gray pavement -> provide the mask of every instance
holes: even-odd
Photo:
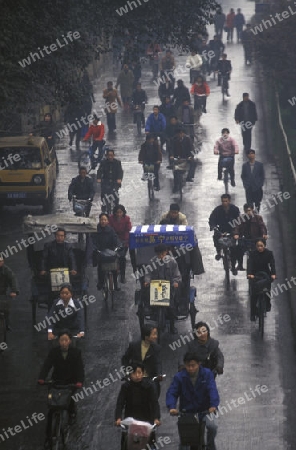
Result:
[[[241,209],[246,200],[239,173],[244,159],[240,130],[233,118],[235,105],[241,100],[242,92],[247,91],[257,104],[259,120],[253,133],[253,146],[256,150],[258,159],[265,163],[266,179],[264,190],[264,201],[280,190],[275,168],[269,157],[266,145],[261,89],[254,68],[244,68],[242,45],[234,43],[227,45],[226,51],[234,66],[230,86],[231,97],[224,105],[216,81],[209,80],[211,91],[208,103],[208,113],[201,118],[202,129],[200,136],[203,141],[202,149],[197,158],[198,163],[194,183],[186,185],[181,210],[187,215],[189,223],[195,226],[206,272],[193,280],[197,290],[198,320],[206,320],[211,326],[211,335],[218,339],[225,356],[225,373],[217,379],[223,413],[218,420],[219,427],[217,441],[217,450],[248,449],[283,450],[296,449],[295,422],[295,378],[296,372],[294,342],[288,296],[284,293],[272,300],[272,311],[268,314],[263,342],[259,337],[258,326],[249,321],[248,286],[245,273],[241,272],[235,277],[231,276],[231,291],[225,290],[224,273],[221,262],[215,261],[212,237],[208,227],[208,218],[213,208],[219,204],[223,188],[222,182],[217,182],[217,157],[213,153],[213,140],[218,137],[223,127],[230,127],[231,135],[239,141],[240,151],[235,164],[237,186],[231,189],[232,201]],[[86,371],[85,387],[93,388],[94,383],[105,378],[116,380],[92,393],[90,388],[79,404],[78,421],[71,433],[68,449],[119,449],[120,433],[112,426],[115,402],[120,386],[117,374],[120,369],[120,358],[131,339],[140,337],[133,294],[135,285],[129,263],[127,269],[127,283],[117,295],[115,312],[105,307],[101,294],[96,291],[95,272],[89,269],[91,281],[90,292],[98,299],[88,310],[88,335],[82,345]],[[17,273],[22,289],[20,297],[12,302],[12,332],[8,337],[8,350],[0,356],[0,391],[1,429],[15,426],[34,412],[46,413],[46,388],[36,388],[38,372],[47,351],[46,333],[32,330],[30,303],[30,272],[27,267],[25,251],[8,258],[7,263]],[[121,112],[117,115],[117,136],[113,141],[108,140],[123,163],[124,179],[119,201],[125,205],[134,225],[156,223],[172,201],[179,200],[172,193],[172,173],[166,170],[166,156],[162,165],[160,178],[161,190],[153,203],[149,203],[146,184],[141,181],[141,168],[137,161],[138,150],[145,137],[137,138],[131,115]],[[177,367],[177,362],[185,352],[184,341],[188,340],[190,324],[189,320],[177,324],[179,336],[162,335],[163,367],[168,376],[163,384],[161,398],[162,423],[157,436],[168,436],[172,442],[166,446],[171,450],[178,449],[176,419],[170,418],[165,407],[165,392]],[[76,175],[78,153],[69,150],[67,138],[59,143],[58,153],[60,168],[55,199],[55,212],[72,211],[66,197],[66,190],[72,177]],[[279,282],[284,282],[286,272],[278,221],[278,208],[273,207],[262,213],[269,233],[268,247],[274,251]],[[43,421],[0,443],[4,450],[24,450],[41,449],[45,426]],[[6,208],[4,212],[1,228],[0,246],[11,245],[22,236],[21,221],[26,212],[24,208]],[[146,108],[146,116],[158,102],[157,89],[150,82],[151,76],[148,64],[143,70],[142,83],[148,94],[149,102]],[[117,73],[109,64],[95,84],[96,109],[102,104],[101,93],[109,79],[116,80]],[[234,7],[241,7],[247,19],[253,15],[254,3],[240,1]],[[91,213],[98,215],[100,209],[98,193]],[[183,65],[187,56],[175,52],[177,63]],[[174,351],[171,346],[178,338],[180,347]],[[43,320],[45,310],[39,310],[38,319]],[[225,12],[233,5],[225,1],[224,8]],[[180,77],[189,85],[187,73]],[[38,208],[31,208],[30,213],[39,213]]]

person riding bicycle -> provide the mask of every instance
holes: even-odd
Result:
[[[178,108],[182,105],[184,100],[188,100],[189,104],[191,99],[190,97],[190,93],[189,90],[184,84],[183,80],[179,79],[178,81],[177,79],[177,86],[174,90],[173,97],[175,107],[178,111]]]
[[[47,376],[51,369],[53,369],[51,380],[58,385],[63,385],[74,384],[77,390],[82,387],[84,380],[84,366],[80,349],[71,346],[72,339],[72,335],[69,330],[62,330],[58,336],[59,346],[51,349],[46,358],[40,371],[38,378],[38,385],[44,385]],[[69,420],[70,425],[74,423],[77,413],[77,406],[71,395],[71,399],[68,408]],[[51,435],[52,421],[52,417],[53,411],[50,409],[48,413],[46,429],[46,437],[45,448],[49,448],[49,440]],[[73,388],[72,396],[75,391],[75,388]]]
[[[243,267],[243,256],[245,252],[254,246],[257,239],[260,238],[267,239],[267,228],[265,224],[261,215],[257,214],[254,210],[253,204],[249,204],[245,203],[244,206],[244,215],[241,216],[241,223],[235,227],[234,232],[234,239],[241,239],[240,250],[238,257],[238,265],[237,270],[245,270]]]
[[[93,184],[93,180],[87,175],[87,171],[85,167],[80,167],[78,176],[72,179],[68,189],[68,198],[70,203],[74,195],[78,200],[89,200],[89,204],[85,212],[86,217],[88,217],[90,213],[91,207],[91,203],[95,194],[95,192]]]
[[[131,99],[134,111],[133,120],[134,125],[136,122],[136,114],[135,110],[141,110],[141,121],[143,129],[145,126],[145,119],[144,115],[145,105],[148,101],[147,95],[145,90],[141,88],[141,84],[139,81],[136,86],[136,88],[133,92],[132,97]]]
[[[172,203],[168,212],[162,215],[159,223],[163,225],[164,224],[183,225],[187,226],[188,222],[185,214],[181,213],[179,205],[176,203]]]
[[[265,273],[269,277],[270,281],[267,287],[266,300],[266,310],[267,312],[271,310],[271,295],[270,297],[271,282],[276,279],[276,274],[275,261],[274,257],[273,252],[266,248],[266,242],[264,238],[256,240],[256,250],[252,251],[249,256],[247,268],[247,278],[251,280],[251,281],[256,284],[255,277],[261,273]],[[256,303],[256,293],[255,289],[252,289],[251,302],[251,321],[255,321]]]
[[[173,89],[174,89],[175,79],[173,75],[175,67],[175,60],[170,49],[167,49],[166,52],[165,56],[160,60],[160,75],[162,78],[165,74],[166,75]]]
[[[48,340],[55,340],[56,338],[63,329],[67,329],[78,338],[84,337],[85,331],[84,314],[78,300],[72,298],[73,294],[73,289],[71,285],[66,283],[61,286],[59,292],[59,298],[54,301],[53,304],[46,317],[46,321],[50,324],[48,328]]]
[[[177,263],[174,257],[168,255],[168,247],[164,244],[158,244],[155,248],[156,257],[154,263],[154,269],[146,274],[144,278],[144,287],[149,287],[151,280],[166,280],[170,281],[171,287],[171,294],[170,305],[168,308],[168,312],[170,323],[170,333],[175,334],[178,332],[174,325],[175,313],[175,306],[178,302],[178,289],[182,279]]]
[[[143,421],[160,426],[160,408],[155,388],[152,381],[144,375],[145,368],[141,362],[133,362],[130,367],[132,371],[129,376],[129,380],[123,383],[117,398],[115,413],[115,425],[120,426],[122,418],[131,417],[136,420]],[[125,438],[123,433],[121,443],[121,449],[123,450],[127,447],[124,446]],[[149,443],[153,445],[152,443],[155,437],[155,433],[152,432],[150,436]]]
[[[174,159],[180,159],[187,160],[189,164],[189,168],[186,180],[188,182],[193,182],[194,177],[195,173],[196,164],[194,160],[194,151],[192,141],[190,137],[185,134],[183,127],[178,130],[176,135],[172,141],[172,150],[171,154],[170,159],[173,162]],[[178,188],[176,184],[177,176],[176,171],[174,171],[174,185],[173,192],[176,193]]]
[[[161,148],[162,147],[165,141],[165,137],[166,121],[165,117],[159,110],[159,106],[155,105],[153,108],[153,113],[150,114],[146,120],[145,131],[146,134],[150,133],[154,133],[156,135],[160,137],[161,144]]]
[[[232,69],[231,61],[227,59],[227,54],[223,53],[221,58],[218,62],[217,68],[218,74],[218,86],[221,86],[221,82],[223,79],[224,76],[225,78],[225,83],[226,93],[227,97],[230,97],[229,90],[229,82]]]
[[[194,414],[209,411],[205,418],[207,433],[207,448],[210,450],[216,450],[215,441],[215,437],[217,433],[217,426],[214,414],[218,407],[220,401],[217,388],[212,371],[206,368],[201,365],[202,357],[195,353],[186,352],[183,360],[185,368],[175,374],[172,382],[166,394],[166,405],[171,415],[178,415],[177,404],[179,399],[179,411]],[[197,441],[196,446],[190,446],[191,450],[196,450],[200,447]]]
[[[114,250],[122,245],[117,235],[114,230],[109,224],[109,216],[105,213],[101,213],[99,216],[99,222],[97,226],[97,233],[93,236],[92,236],[94,251],[104,252],[106,250]],[[103,288],[104,282],[104,273],[102,270],[102,264],[100,255],[96,254],[95,259],[95,263],[97,266],[98,280],[97,289],[100,290]],[[120,290],[117,283],[117,271],[113,271],[114,288],[117,292]]]
[[[166,97],[169,97],[170,101],[173,96],[174,90],[174,88],[170,80],[167,76],[164,75],[161,82],[160,82],[158,90],[158,95],[161,102],[162,103],[164,102]]]
[[[157,344],[158,332],[156,327],[152,325],[144,325],[141,329],[141,340],[133,341],[131,342],[121,360],[122,365],[126,367],[129,366],[136,361],[142,362],[144,369],[144,377],[152,378],[161,375],[162,371],[161,354],[161,346]],[[156,390],[159,398],[160,390],[159,383],[155,381]]]
[[[214,40],[210,40],[209,45],[210,50],[214,51],[215,56],[210,60],[211,71],[214,72],[217,70],[218,61],[219,61],[221,56],[224,51],[225,47],[221,39],[221,36],[217,35],[215,35],[213,39]]]
[[[97,148],[98,150],[99,148],[100,159],[102,159],[103,155],[103,148],[105,141],[103,140],[105,132],[105,130],[104,125],[96,115],[94,115],[94,118],[93,123],[89,128],[86,134],[83,139],[84,142],[90,140],[91,136],[93,139],[93,143],[91,147],[91,153],[92,169],[96,168],[96,164],[94,161],[94,154]]]
[[[166,126],[165,134],[166,138],[166,150],[167,150],[169,166],[167,166],[167,169],[172,169],[170,158],[170,156],[172,149],[172,141],[176,134],[178,129],[182,127],[182,123],[178,120],[177,116],[174,116],[170,117],[169,121]]]
[[[160,191],[159,177],[159,173],[160,165],[162,161],[162,154],[157,140],[153,134],[147,134],[145,143],[142,144],[138,157],[138,162],[143,165],[144,174],[146,175],[144,179],[150,175],[145,172],[146,168],[145,163],[154,165],[154,188],[156,191]]]
[[[218,374],[223,374],[224,368],[224,357],[222,352],[219,346],[219,341],[214,339],[210,337],[210,329],[207,323],[200,321],[194,325],[194,340],[187,344],[187,351],[191,353],[196,353],[200,356],[201,360],[201,365],[209,369],[214,373],[214,378]]]
[[[210,90],[209,85],[205,82],[203,77],[202,76],[198,76],[194,82],[194,83],[191,88],[190,93],[195,96],[194,97],[194,110],[201,110],[201,112],[207,113],[206,105],[207,103],[207,98],[210,94]]]
[[[126,213],[126,208],[122,205],[116,205],[113,210],[113,214],[109,216],[109,226],[114,230],[118,237],[123,247],[122,246],[121,254],[119,254],[119,263],[121,278],[121,283],[125,283],[126,258],[126,254],[128,249],[129,241],[129,233],[132,227],[130,217]]]
[[[42,256],[41,265],[40,275],[44,275],[52,269],[60,267],[65,267],[69,268],[70,274],[75,276],[77,273],[77,266],[74,254],[73,249],[70,243],[65,243],[66,233],[64,228],[59,227],[55,233],[55,240],[49,243],[45,244]]]
[[[195,137],[194,130],[194,125],[196,120],[195,113],[195,112],[188,99],[184,99],[182,104],[179,108],[177,112],[178,118],[182,123],[183,128],[187,135],[189,135],[193,143]]]
[[[3,252],[0,252],[0,296],[4,296],[3,297],[0,302],[0,311],[3,311],[4,313],[6,324],[6,330],[11,331],[10,324],[9,326],[10,303],[9,299],[6,297],[8,292],[8,297],[13,298],[19,294],[17,278],[13,271],[6,265],[3,256]]]
[[[115,205],[118,205],[119,201],[119,196],[118,191],[121,186],[122,181],[123,177],[123,171],[121,161],[115,158],[114,150],[109,148],[106,154],[106,159],[101,162],[99,168],[97,172],[97,182],[101,184],[101,190],[102,210],[106,210],[106,205],[110,200],[110,195]]]
[[[217,227],[219,228],[219,233],[215,232],[213,236],[214,245],[217,253],[215,258],[218,262],[222,258],[221,251],[222,249],[221,244],[219,244],[220,233],[228,233],[233,234],[233,221],[238,220],[240,215],[240,212],[238,207],[231,203],[231,196],[228,194],[222,194],[221,197],[221,205],[217,206],[212,212],[209,218],[210,231]],[[230,254],[232,270],[233,275],[237,275],[237,270],[235,266],[237,258],[237,252],[233,245],[230,249]]]
[[[191,54],[187,57],[185,65],[185,67],[190,69],[190,83],[193,84],[195,79],[200,75],[200,72],[203,62],[201,55],[199,55],[195,49],[191,49]]]
[[[162,103],[160,106],[159,111],[164,115],[166,119],[166,123],[168,123],[170,117],[176,115],[176,110],[175,106],[171,97],[167,95],[162,99]]]
[[[235,188],[235,174],[234,170],[235,154],[239,154],[239,150],[237,142],[230,136],[230,132],[228,128],[223,128],[221,132],[222,136],[216,141],[214,148],[214,154],[220,155],[218,165],[218,180],[222,180],[223,160],[227,160],[227,166],[231,180],[231,186]]]

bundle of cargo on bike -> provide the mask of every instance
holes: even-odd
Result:
[[[196,311],[195,302],[196,288],[190,283],[194,276],[204,273],[202,259],[193,227],[180,225],[141,225],[139,226],[134,226],[130,232],[129,239],[129,245],[132,263],[136,279],[136,284],[135,301],[138,306],[137,314],[141,328],[145,322],[155,321],[160,331],[166,327],[167,312],[173,300],[175,306],[176,320],[185,320],[190,316],[192,326],[195,322]],[[170,255],[174,257],[178,265],[182,278],[177,297],[174,289],[169,280],[155,280],[151,279],[148,296],[145,286],[145,275],[153,270],[157,263],[154,248],[160,244],[166,244]]]
[[[31,286],[31,292],[32,314],[33,324],[36,324],[36,320],[37,308],[50,308],[54,299],[58,298],[60,286],[65,283],[71,283],[73,290],[73,298],[80,299],[88,295],[88,287],[89,281],[86,272],[87,260],[86,255],[87,243],[89,235],[96,232],[97,222],[95,218],[78,217],[68,214],[61,214],[57,215],[51,214],[50,215],[34,216],[29,215],[24,218],[23,225],[23,233],[28,236],[27,257],[29,265],[32,271]],[[71,244],[77,268],[77,275],[72,275],[68,267],[54,267],[48,270],[45,275],[41,274],[41,270],[44,246],[55,239],[55,232],[61,227],[66,233],[66,241]],[[84,310],[86,314],[86,308]]]

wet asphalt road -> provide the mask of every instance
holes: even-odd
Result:
[[[272,310],[267,316],[264,340],[259,340],[258,325],[249,322],[248,286],[245,273],[241,272],[235,277],[231,276],[231,290],[226,292],[222,264],[215,261],[211,234],[208,227],[208,217],[213,208],[218,205],[223,189],[222,183],[216,180],[217,157],[213,153],[213,141],[225,126],[230,128],[231,134],[239,141],[240,151],[235,164],[237,186],[230,191],[233,203],[240,207],[246,202],[239,174],[244,159],[240,131],[233,118],[235,105],[241,100],[242,91],[248,92],[257,105],[259,120],[253,133],[253,147],[257,152],[257,158],[265,164],[266,176],[264,200],[280,190],[276,170],[269,157],[265,137],[260,83],[253,68],[244,68],[242,45],[234,43],[227,45],[228,58],[232,60],[233,70],[230,85],[231,97],[224,105],[216,81],[209,79],[211,94],[208,103],[208,113],[201,118],[202,129],[200,134],[203,144],[197,159],[198,164],[194,183],[187,184],[181,209],[188,217],[189,224],[195,226],[206,271],[202,276],[195,277],[194,284],[197,288],[198,319],[207,321],[211,326],[212,336],[218,339],[225,356],[225,373],[216,380],[224,413],[219,419],[217,450],[244,450],[248,449],[279,450],[296,449],[295,420],[295,378],[296,372],[294,342],[288,296],[282,293],[272,301]],[[78,422],[72,429],[68,448],[73,450],[118,449],[120,433],[112,426],[116,398],[120,385],[117,374],[120,369],[120,359],[130,340],[140,336],[133,295],[135,284],[131,275],[131,265],[127,265],[127,283],[116,296],[116,309],[111,312],[94,286],[96,282],[90,267],[90,294],[96,295],[96,302],[89,306],[87,336],[82,346],[86,370],[85,387],[91,387],[98,381],[108,377],[112,381],[93,393],[89,393],[79,402]],[[6,430],[23,422],[28,425],[25,430],[0,442],[0,449],[19,450],[42,449],[46,421],[29,426],[32,413],[46,413],[46,388],[35,387],[37,376],[48,349],[45,332],[38,332],[32,328],[30,301],[30,274],[24,250],[8,258],[7,263],[16,273],[20,281],[21,295],[13,301],[11,317],[13,332],[8,335],[8,350],[0,356],[0,429]],[[166,155],[160,173],[161,190],[153,203],[149,203],[145,183],[140,180],[141,168],[137,162],[137,155],[144,138],[137,138],[131,115],[121,112],[117,116],[117,134],[115,140],[106,139],[123,163],[124,177],[120,200],[126,207],[134,225],[157,223],[161,214],[166,211],[170,203],[179,199],[172,195],[172,173],[166,170]],[[163,335],[161,343],[163,347],[163,367],[168,376],[163,384],[160,398],[163,424],[158,432],[158,436],[168,436],[172,442],[164,446],[172,450],[178,449],[177,422],[166,413],[164,395],[172,376],[177,371],[177,363],[184,353],[185,334],[189,336],[190,324],[188,320],[177,324],[180,336]],[[67,200],[66,191],[71,178],[76,175],[78,153],[69,149],[67,138],[58,145],[60,168],[55,198],[55,213],[71,211],[71,205]],[[23,237],[21,227],[23,216],[28,213],[41,214],[38,208],[4,208],[1,222],[0,237],[1,248],[5,248]],[[277,207],[270,207],[263,214],[269,233],[268,246],[274,251],[279,283],[286,279]],[[108,63],[101,78],[95,81],[96,110],[103,104],[101,93],[109,79],[116,80],[118,71]],[[146,110],[146,116],[158,102],[156,87],[150,82],[151,77],[149,65],[143,67],[142,85],[147,90],[149,101]],[[250,18],[254,10],[254,3],[239,1],[234,7],[241,6],[246,17]],[[91,213],[98,215],[100,210],[98,193]],[[187,56],[174,53],[178,64],[183,65]],[[182,336],[179,349],[173,351],[170,345]],[[38,321],[43,319],[46,311],[38,310]],[[238,397],[245,397],[245,403],[238,406]],[[188,86],[188,73],[181,76]],[[266,392],[254,391],[258,384]],[[233,5],[228,3],[224,5],[225,12]],[[226,314],[231,318],[223,321]]]

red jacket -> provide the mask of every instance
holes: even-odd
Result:
[[[231,29],[234,28],[234,22],[235,14],[234,12],[232,13],[227,14],[226,19],[225,27],[226,25],[226,27]]]
[[[94,141],[99,141],[103,139],[104,137],[104,131],[105,133],[104,125],[102,124],[100,125],[91,125],[88,130],[83,140],[84,141],[85,141],[91,138],[92,136]]]
[[[123,216],[118,222],[117,218],[113,215],[109,216],[109,226],[113,228],[119,239],[126,246],[128,246],[129,238],[129,231],[130,231],[132,227],[130,219],[131,218],[127,215]]]
[[[206,94],[210,94],[210,89],[207,83],[206,82],[202,82],[204,83],[200,86],[198,86],[195,82],[192,86],[190,92],[192,94],[200,94],[198,95]]]

